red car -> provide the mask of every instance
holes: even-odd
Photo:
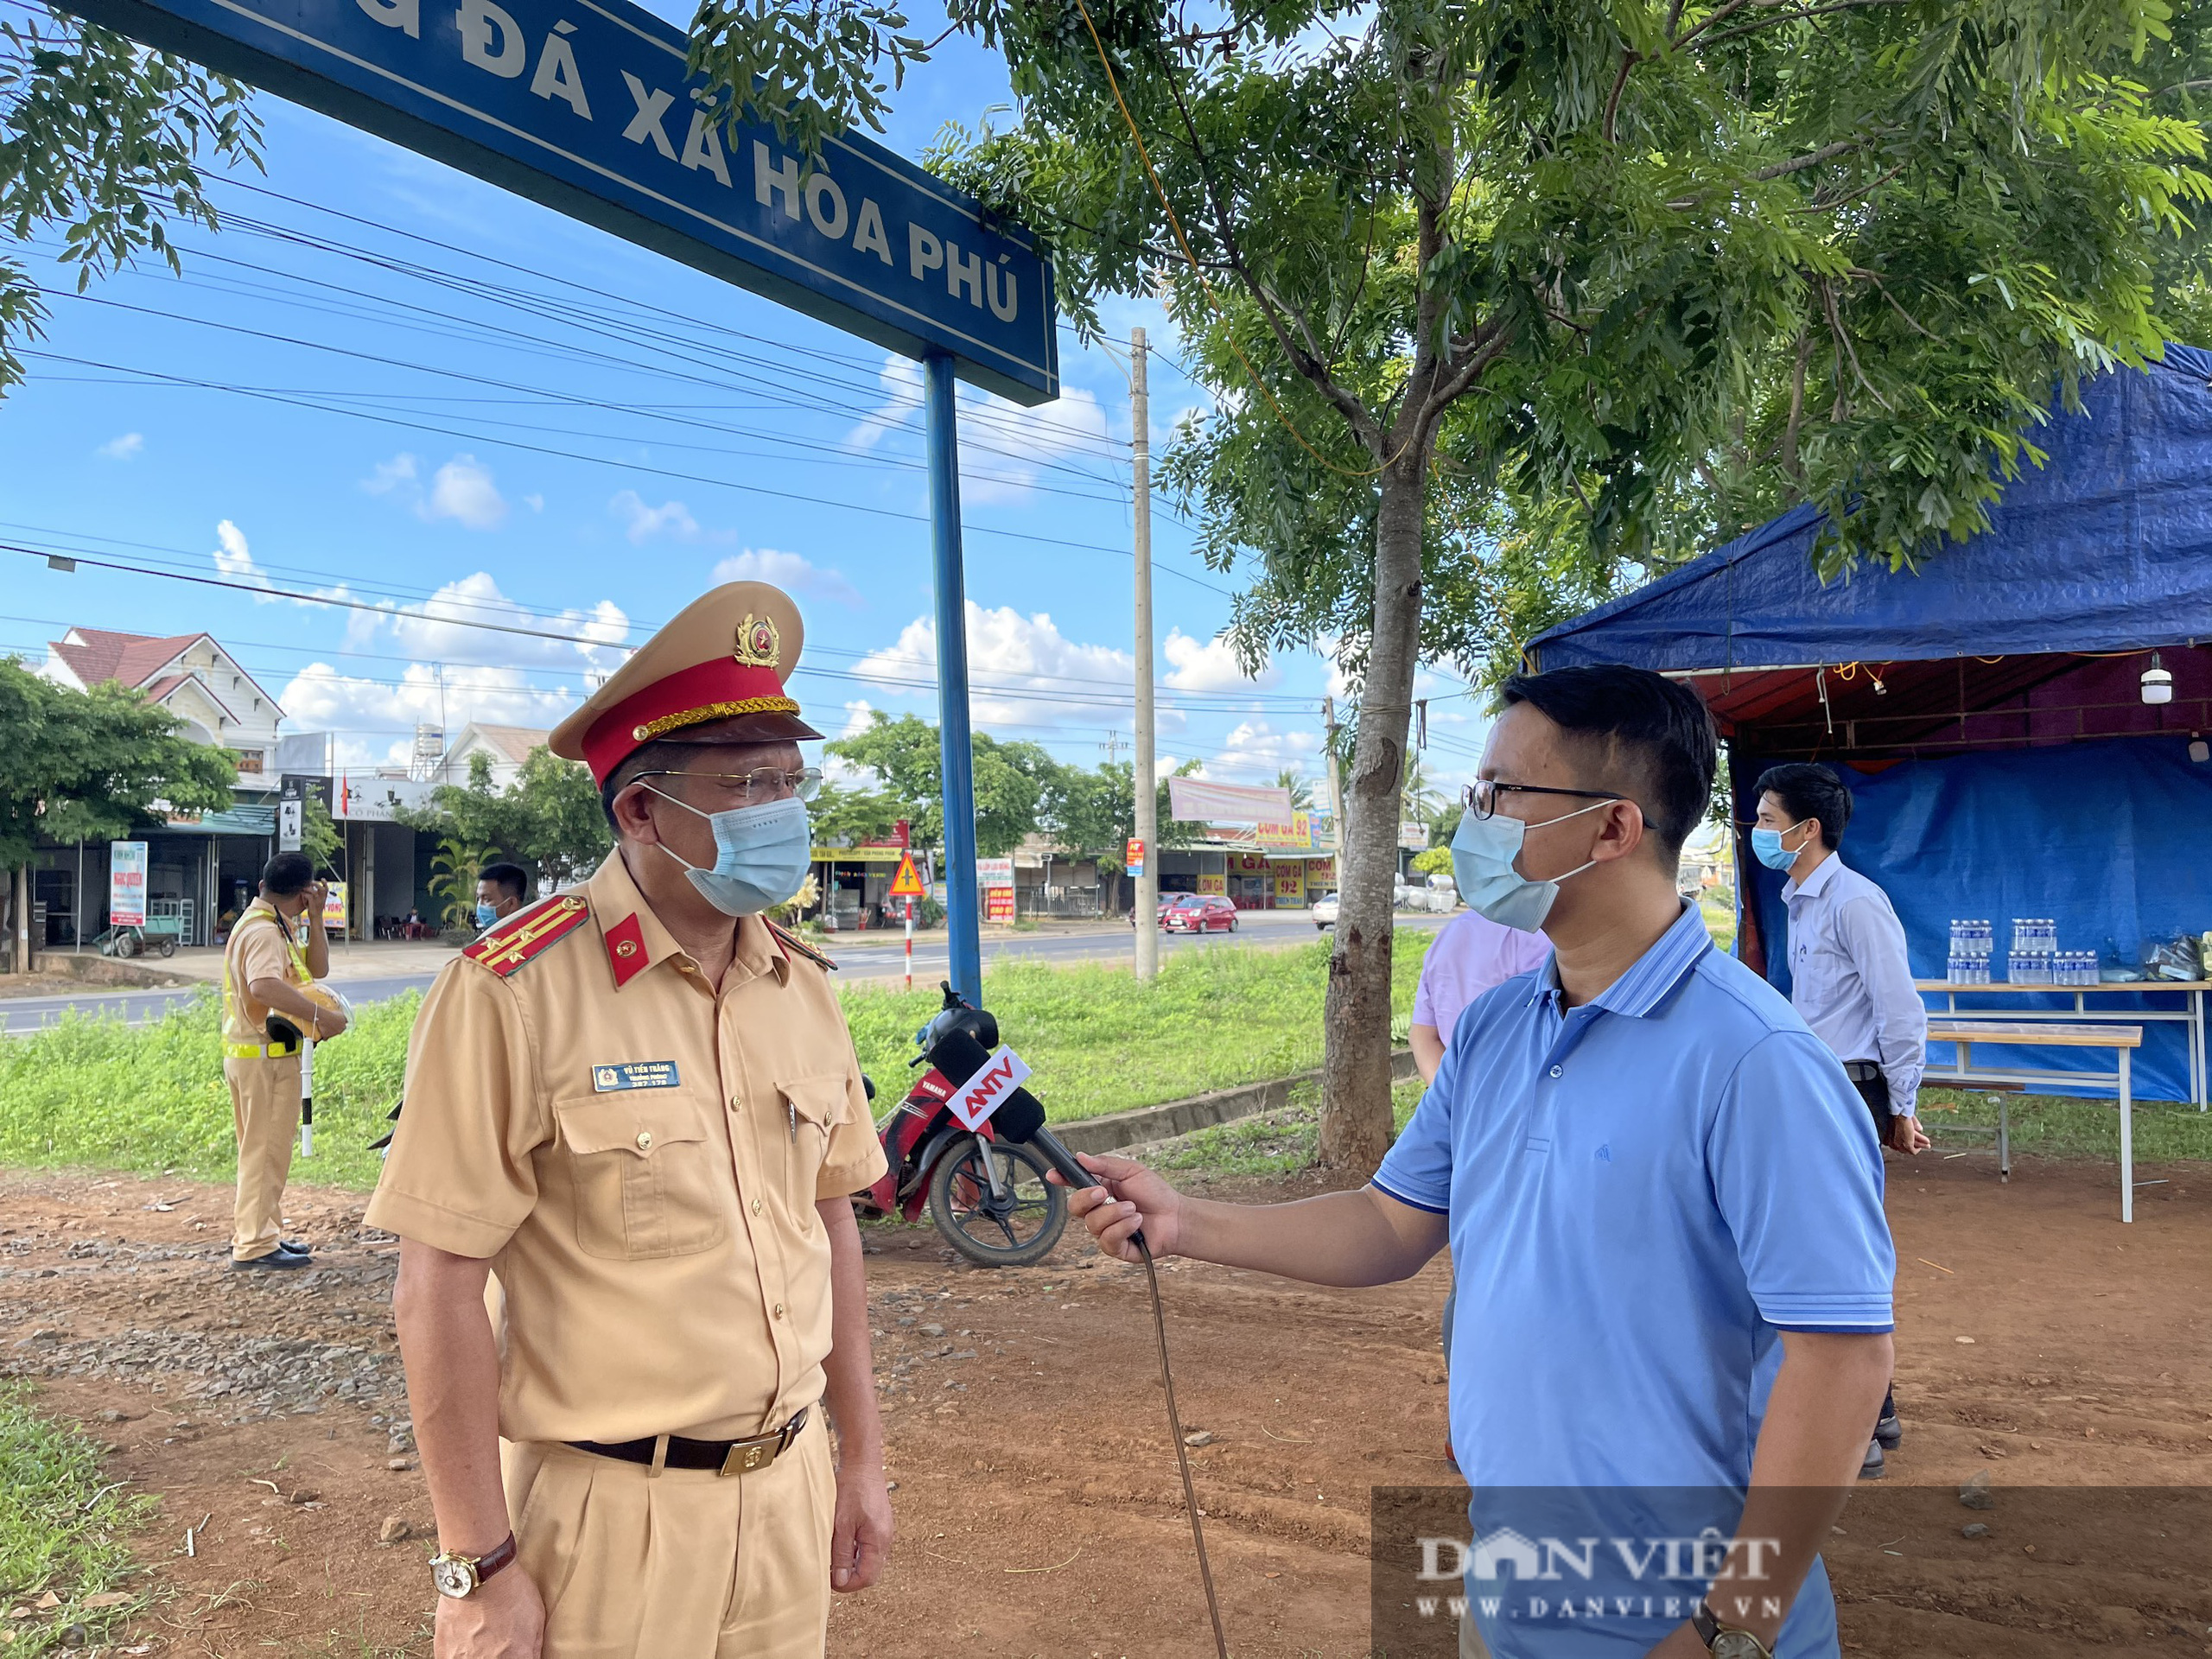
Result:
[[[1235,931],[1237,927],[1237,912],[1226,896],[1184,894],[1162,910],[1160,925],[1163,931],[1203,932],[1207,931]]]

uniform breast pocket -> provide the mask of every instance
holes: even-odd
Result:
[[[577,1243],[590,1255],[639,1261],[696,1253],[720,1243],[727,1230],[725,1193],[735,1190],[724,1158],[708,1132],[698,1103],[683,1097],[652,1099],[658,1091],[639,1090],[556,1107],[561,1135],[573,1171]]]
[[[779,1079],[776,1086],[785,1109],[787,1195],[796,1214],[804,1218],[812,1214],[817,1176],[825,1160],[831,1132],[846,1116],[849,1104],[846,1077],[841,1073]]]

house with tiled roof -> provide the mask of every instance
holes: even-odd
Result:
[[[260,870],[276,848],[278,775],[275,760],[282,710],[276,699],[213,636],[201,632],[156,637],[79,626],[51,642],[42,672],[52,680],[80,691],[112,683],[137,693],[177,719],[181,734],[192,741],[229,750],[238,758],[236,795],[232,807],[213,812],[154,811],[118,843],[139,850],[144,875],[143,904],[150,931],[188,946],[219,944],[254,889]],[[92,940],[106,925],[112,842],[42,844],[35,851],[32,873],[36,902],[45,912],[47,927],[41,948],[69,948]]]
[[[435,782],[463,786],[469,783],[474,755],[483,753],[489,758],[493,788],[502,791],[514,782],[531,752],[548,745],[551,733],[547,729],[469,721],[445,750],[435,774]]]
[[[81,691],[111,681],[139,693],[181,720],[182,734],[194,741],[237,751],[242,786],[258,787],[272,764],[282,709],[273,696],[207,633],[150,636],[74,626],[60,640],[49,641],[47,676]]]

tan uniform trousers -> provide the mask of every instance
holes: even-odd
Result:
[[[238,1167],[232,1253],[233,1260],[253,1260],[276,1250],[280,1236],[282,1203],[300,1120],[300,1059],[294,1056],[284,1058],[225,1058],[223,1068],[232,1101],[238,1148]]]
[[[518,1567],[536,1582],[548,1610],[543,1659],[823,1659],[826,1646],[835,1481],[823,1416],[817,1408],[796,1442],[771,1465],[739,1476],[668,1468],[654,1478],[646,1467],[545,1442],[502,1443],[504,1481],[518,1550]]]

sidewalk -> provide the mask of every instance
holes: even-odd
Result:
[[[353,943],[333,941],[330,946],[330,982],[434,975],[458,953],[457,947],[434,941]],[[216,984],[220,982],[225,952],[213,947],[181,948],[173,958],[157,960],[154,964],[164,970],[202,982]]]
[[[1082,936],[1129,936],[1132,931],[1126,917],[1076,919],[1047,918],[1030,926],[1017,927],[984,924],[982,937],[986,942]],[[905,937],[903,925],[883,927],[820,933],[819,938],[837,953],[875,946],[903,950]],[[933,928],[917,927],[914,937],[918,947],[945,941],[947,931],[942,925]],[[805,937],[817,937],[811,931]]]

